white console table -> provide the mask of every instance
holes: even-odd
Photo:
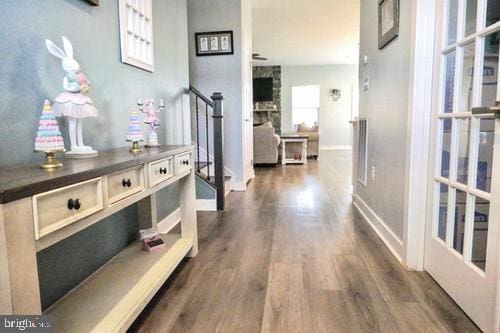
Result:
[[[162,226],[162,231],[166,233],[180,223],[180,233],[169,233],[163,238],[167,246],[162,252],[148,253],[143,251],[140,242],[133,243],[43,313],[53,317],[56,332],[124,332],[135,319],[185,256],[196,256],[198,247],[195,202],[195,184],[192,146],[163,146],[153,149],[147,149],[138,154],[130,154],[126,148],[100,153],[99,157],[83,160],[63,160],[64,167],[51,172],[41,169],[36,165],[0,169],[0,314],[42,314],[41,306],[36,253],[94,224],[128,206],[138,203],[141,228],[155,227],[157,223],[156,192],[175,182],[179,182],[180,218]]]

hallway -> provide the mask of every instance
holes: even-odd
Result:
[[[135,332],[387,332],[477,332],[477,328],[433,280],[427,273],[406,271],[351,206],[351,157],[348,151],[323,151],[319,161],[312,161],[306,166],[293,166],[256,169],[256,177],[251,183],[247,192],[234,192],[229,195],[225,212],[205,212],[197,214],[201,251],[195,259],[185,260],[152,301],[130,329]]]

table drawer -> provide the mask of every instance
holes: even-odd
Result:
[[[186,171],[191,170],[192,166],[191,156],[190,152],[185,154],[175,156],[174,160],[175,168],[175,172],[176,174],[180,174]]]
[[[143,166],[140,166],[115,173],[108,176],[106,180],[107,190],[107,196],[108,204],[112,204],[120,200],[138,192],[144,190],[144,170]]]
[[[36,241],[42,237],[103,209],[102,184],[102,178],[95,179],[72,185],[33,196],[33,209],[34,217],[35,237]]]
[[[169,158],[153,162],[149,164],[149,176],[150,186],[154,186],[174,176],[173,159],[174,158],[170,157]]]

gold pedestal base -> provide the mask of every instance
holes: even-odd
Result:
[[[132,153],[138,153],[142,152],[142,148],[140,146],[138,141],[133,141],[132,146],[132,147],[129,151]]]
[[[54,151],[50,152],[45,152],[46,157],[46,161],[44,163],[40,164],[40,168],[45,169],[53,169],[62,167],[63,165],[61,162],[56,159],[56,156]]]

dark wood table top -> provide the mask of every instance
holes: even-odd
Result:
[[[52,171],[41,169],[38,164],[33,163],[25,165],[4,168],[0,168],[0,204],[6,203],[65,186],[84,181],[160,159],[191,150],[192,146],[188,145],[164,145],[157,148],[145,148],[141,153],[133,154],[129,152],[129,147],[100,152],[98,157],[83,159],[60,159],[64,166]]]

